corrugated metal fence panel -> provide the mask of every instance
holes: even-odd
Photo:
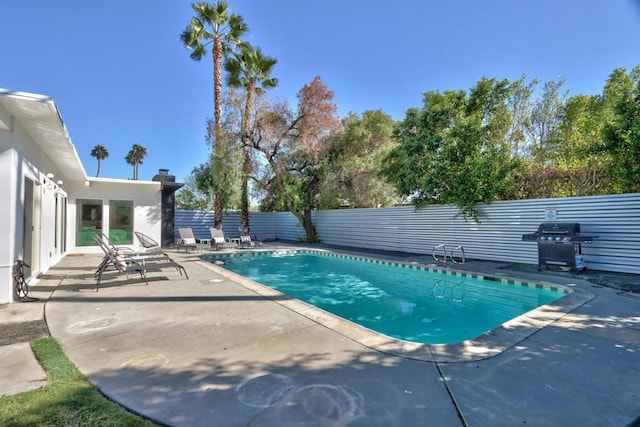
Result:
[[[238,228],[240,224],[240,217],[239,213],[233,212],[228,212],[223,214],[223,232],[226,238],[234,238],[239,236]],[[210,225],[213,226],[213,224]]]
[[[178,228],[187,227],[191,227],[197,239],[207,238],[211,238],[210,229],[214,224],[214,214],[210,211],[184,210],[176,210],[175,221],[175,227],[176,239],[178,234]],[[277,219],[275,214],[266,212],[249,212],[250,234],[256,236],[260,239],[275,239],[277,232]],[[223,215],[223,231],[226,237],[233,238],[239,235],[238,228],[240,224],[240,214],[237,212],[228,212]]]
[[[413,207],[320,211],[315,213],[314,220],[320,238],[324,243],[364,248],[394,250],[427,254],[431,254],[435,245],[445,244],[449,250],[462,244],[467,258],[537,264],[537,243],[521,241],[521,235],[535,232],[541,222],[545,222],[547,208],[554,208],[557,215],[556,221],[581,223],[581,234],[598,235],[593,244],[582,245],[583,253],[590,268],[609,271],[626,272],[640,274],[640,193],[619,195],[509,201],[505,201],[479,206],[480,224],[456,216],[457,210],[450,206],[431,206],[418,210]]]
[[[175,233],[175,241],[178,237],[178,228],[192,228],[194,235],[197,239],[210,238],[212,237],[208,228],[213,226],[214,218],[213,212],[209,211],[187,210],[175,210],[175,217],[174,227]]]
[[[305,233],[303,228],[296,217],[291,212],[275,212],[277,223],[277,238],[282,240],[297,241],[305,238]]]
[[[257,237],[260,240],[272,240],[276,239],[277,233],[277,216],[270,212],[250,212],[249,218],[250,222],[250,234]]]
[[[262,240],[275,239],[277,232],[277,223],[276,218],[273,213],[265,212],[249,212],[249,220],[250,234]],[[223,215],[223,230],[225,237],[232,238],[239,236],[240,216],[240,212],[228,212]]]
[[[467,258],[474,259],[538,264],[537,243],[521,241],[522,234],[534,233],[541,222],[545,222],[547,212],[555,211],[559,222],[579,222],[582,234],[599,236],[592,244],[582,245],[583,253],[590,269],[640,274],[640,193],[618,195],[506,201],[479,206],[480,224],[457,217],[457,210],[450,206],[431,206],[418,210],[411,206],[402,207],[335,210],[314,212],[313,219],[321,241],[330,244],[368,249],[379,249],[426,254],[430,255],[436,245],[445,244],[448,250],[462,244]],[[295,216],[288,212],[251,214],[251,233],[260,236],[273,234],[278,239],[295,241],[305,237],[305,233]],[[236,236],[240,217],[227,214],[224,220],[224,231],[227,236]],[[176,230],[184,215],[180,213],[196,211],[176,211]],[[210,217],[192,214],[195,222]]]

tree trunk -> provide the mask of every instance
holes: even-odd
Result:
[[[312,221],[311,215],[312,211],[309,209],[305,209],[302,213],[295,209],[295,205],[290,199],[287,203],[289,211],[294,214],[305,230],[306,238],[308,242],[319,242],[318,236]],[[268,158],[268,161],[274,171],[276,184],[281,192],[283,194],[287,194],[286,188],[283,181],[283,173],[281,169],[278,165],[272,158]]]
[[[307,242],[319,242],[319,239],[314,225],[313,225],[311,216],[312,212],[311,210],[305,210],[301,216],[297,215],[299,220],[302,224],[306,234]]]
[[[242,178],[241,211],[240,225],[245,233],[249,233],[249,205],[248,182],[251,169],[250,146],[250,123],[253,93],[255,89],[255,84],[253,80],[250,80],[247,85],[246,101],[243,115],[242,126],[243,161]]]
[[[217,197],[216,197],[214,201],[214,226],[215,228],[222,229],[223,223],[223,208]]]
[[[249,207],[248,184],[248,174],[244,173],[246,169],[243,166],[243,172],[241,194],[241,211],[240,226],[244,233],[248,234],[250,232],[249,223]],[[249,154],[245,153],[245,164],[247,161],[248,155]]]
[[[214,36],[214,43],[212,51],[214,66],[213,74],[214,82],[214,143],[213,148],[215,157],[221,158],[224,152],[222,137],[222,115],[221,111],[222,97],[222,44],[219,36]],[[222,229],[223,221],[223,211],[224,207],[221,202],[221,193],[214,194],[214,227]]]
[[[222,133],[222,112],[221,114],[222,99],[222,43],[219,36],[214,36],[214,43],[212,51],[214,66],[213,75],[214,73],[214,116],[215,138],[215,143],[218,143]]]

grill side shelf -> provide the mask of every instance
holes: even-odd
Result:
[[[537,241],[539,235],[535,233],[533,234],[523,234],[522,237],[522,241]]]

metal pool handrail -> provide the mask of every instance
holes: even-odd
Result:
[[[447,253],[447,249],[445,244],[441,244],[434,246],[432,255],[435,261],[445,264],[447,263],[447,257],[455,264],[462,265],[465,263],[465,255],[464,248],[461,244],[451,249],[449,256]],[[443,252],[443,259],[438,258],[438,253],[437,253],[440,248]],[[460,252],[461,256],[458,261],[455,256],[456,252]]]
[[[432,255],[434,259],[438,262],[442,262],[442,263],[446,264],[447,260],[447,252],[446,245],[444,244],[438,244],[440,245],[436,245],[433,249]],[[443,249],[444,255],[443,259],[439,259],[437,256],[437,253],[436,253],[438,249]]]

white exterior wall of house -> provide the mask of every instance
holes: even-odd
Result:
[[[45,273],[67,253],[91,253],[100,251],[100,247],[77,245],[76,235],[79,229],[77,210],[78,200],[98,200],[102,205],[102,218],[101,231],[108,235],[111,230],[110,209],[112,200],[123,202],[132,208],[133,218],[126,217],[132,247],[138,247],[138,242],[131,232],[139,231],[160,242],[161,233],[161,183],[152,181],[136,181],[87,177],[58,110],[51,97],[0,89],[0,193],[3,197],[0,201],[0,304],[13,302],[13,262],[19,258],[32,266],[26,271],[30,287],[35,284],[39,275]]]
[[[50,159],[49,155],[40,148],[29,135],[23,124],[14,118],[9,118],[5,123],[6,127],[0,127],[0,190],[4,196],[0,206],[0,234],[2,241],[0,248],[0,303],[12,301],[13,272],[13,263],[16,259],[29,260],[33,267],[26,272],[35,278],[39,274],[46,271],[60,260],[63,255],[60,244],[56,242],[55,233],[61,229],[56,226],[56,198],[59,202],[68,196],[62,188],[47,178],[47,174],[60,175],[56,166]],[[38,247],[33,248],[33,253],[25,254],[25,184],[30,180],[33,184],[33,200],[39,207],[38,220],[34,221],[33,228],[39,239]],[[9,113],[0,106],[6,117]]]
[[[133,201],[133,230],[141,232],[159,242],[161,238],[161,183],[152,181],[137,181],[100,178],[90,178],[84,182],[73,182],[69,189],[70,195],[68,207],[67,251],[71,253],[100,253],[101,249],[96,246],[78,246],[76,239],[77,228],[79,217],[77,208],[78,200],[85,199],[100,200],[102,204],[102,227],[104,234],[108,235],[110,227],[110,201]],[[136,249],[141,245],[134,236],[131,244],[123,245]]]
[[[6,302],[11,300],[12,265],[17,244],[13,231],[16,227],[16,218],[17,204],[16,192],[17,182],[16,175],[14,172],[17,161],[17,155],[13,147],[13,135],[5,129],[0,128],[0,193],[5,195],[5,202],[0,204],[0,235],[7,237],[0,246],[0,302]]]

